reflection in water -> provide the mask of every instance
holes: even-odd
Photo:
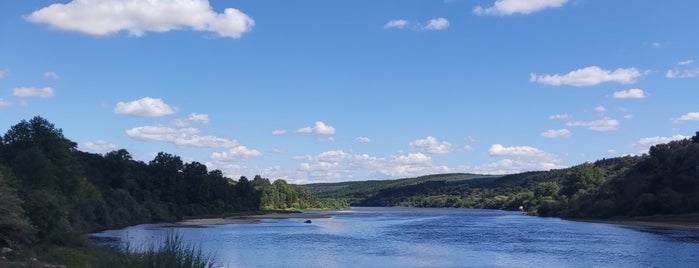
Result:
[[[214,254],[221,266],[238,267],[533,267],[668,267],[699,263],[699,231],[620,226],[616,225],[565,221],[560,219],[522,216],[518,213],[489,210],[407,208],[355,208],[352,213],[338,213],[331,218],[314,219],[312,224],[303,223],[303,219],[271,220],[256,224],[221,225],[204,228],[174,228],[188,241]],[[141,245],[160,240],[170,229],[163,225],[141,225],[119,230],[106,231],[95,235],[101,237],[116,237],[133,245]]]

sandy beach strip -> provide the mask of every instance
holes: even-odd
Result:
[[[308,219],[329,218],[333,215],[329,213],[270,213],[268,214],[252,215],[238,216],[234,216],[222,218],[210,218],[188,219],[176,223],[176,225],[194,227],[199,226],[233,224],[252,224],[259,223],[263,220],[278,219]]]

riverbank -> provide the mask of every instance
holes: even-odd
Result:
[[[297,212],[293,213],[270,213],[250,215],[241,215],[213,218],[204,218],[188,219],[174,223],[177,225],[182,226],[197,227],[209,225],[240,224],[253,224],[262,222],[263,220],[286,219],[303,219],[305,220],[323,218],[328,218],[332,217],[332,213],[308,213]]]
[[[575,221],[602,223],[621,225],[626,225],[658,228],[681,229],[686,229],[699,230],[699,213],[691,213],[687,214],[667,215],[659,215],[640,217],[619,217],[607,219],[569,219]]]

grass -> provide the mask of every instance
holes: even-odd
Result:
[[[214,267],[215,264],[212,256],[203,252],[200,248],[184,242],[181,235],[173,232],[167,235],[163,244],[158,247],[152,245],[145,250],[141,251],[134,250],[131,246],[127,245],[126,249],[111,254],[102,252],[98,258],[94,258],[91,267],[107,268],[118,267],[141,268],[201,268]]]

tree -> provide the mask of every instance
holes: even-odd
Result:
[[[28,244],[35,231],[25,216],[23,208],[21,206],[23,202],[18,197],[15,189],[6,184],[3,172],[3,168],[0,168],[0,247],[7,246],[14,248]]]

